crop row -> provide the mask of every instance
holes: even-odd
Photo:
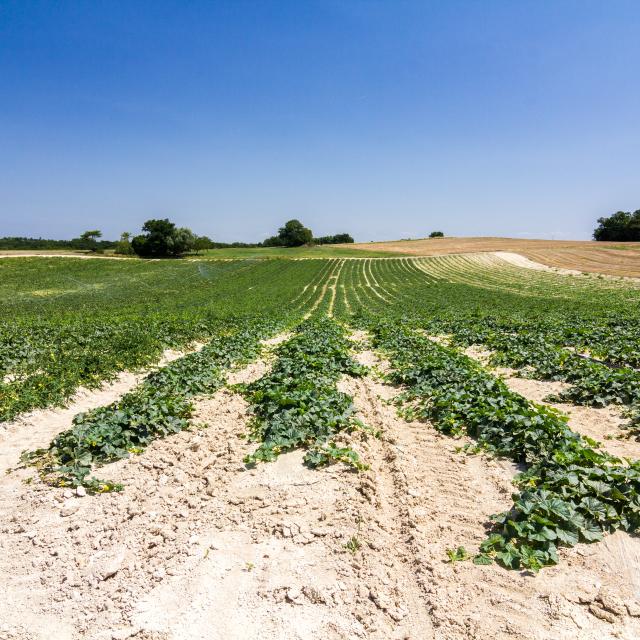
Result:
[[[455,333],[455,343],[463,345],[480,344],[492,350],[491,362],[495,365],[511,367],[524,373],[530,377],[547,380],[560,380],[568,383],[572,386],[557,396],[556,400],[591,406],[605,406],[611,404],[632,405],[640,402],[640,372],[630,367],[611,367],[606,364],[583,356],[573,350],[558,346],[546,340],[544,336],[536,332],[524,332],[491,331],[482,326],[478,332],[469,327]]]
[[[50,483],[60,486],[84,486],[93,491],[104,491],[118,488],[114,483],[100,480],[90,475],[94,468],[139,452],[152,441],[187,428],[194,409],[193,398],[212,394],[223,385],[225,372],[228,368],[253,358],[260,352],[260,339],[274,331],[274,324],[267,322],[249,324],[230,333],[216,336],[199,351],[187,355],[149,374],[139,386],[113,403],[75,416],[72,427],[58,435],[47,448],[25,454],[23,461],[38,466],[43,477]]]
[[[586,318],[579,315],[556,317],[542,317],[530,314],[525,317],[485,317],[481,320],[461,318],[439,318],[431,320],[429,324],[431,329],[439,332],[452,333],[460,344],[484,344],[498,335],[508,334],[521,336],[524,342],[542,342],[548,347],[567,348],[590,359],[612,368],[640,368],[640,323],[635,315],[617,313],[613,315],[605,313],[595,318]]]
[[[0,422],[11,420],[21,413],[35,409],[63,405],[79,386],[93,389],[114,378],[119,371],[139,369],[156,361],[165,349],[181,347],[193,341],[206,339],[220,328],[220,322],[192,319],[163,319],[151,318],[106,321],[100,322],[84,321],[58,325],[46,323],[0,327],[0,358],[3,380],[0,384]]]
[[[305,462],[313,468],[338,460],[359,468],[364,467],[357,454],[352,448],[338,443],[341,433],[361,427],[354,415],[354,408],[351,397],[337,390],[337,382],[342,375],[360,376],[367,370],[352,359],[349,350],[351,345],[342,326],[326,316],[302,322],[293,338],[279,346],[276,352],[277,358],[270,372],[243,389],[254,415],[250,430],[250,439],[259,443],[258,448],[244,462],[273,461],[280,453],[299,448],[306,449]]]
[[[390,380],[405,387],[399,398],[407,415],[429,421],[441,432],[453,435],[466,434],[476,440],[480,448],[525,464],[528,469],[516,478],[517,493],[511,511],[494,516],[495,526],[491,534],[482,544],[476,562],[482,564],[495,560],[509,568],[535,569],[558,562],[557,547],[599,540],[604,533],[616,530],[635,531],[640,524],[640,462],[624,462],[598,449],[596,443],[573,432],[567,427],[567,417],[553,409],[532,403],[507,388],[505,384],[469,358],[453,349],[443,347],[407,328],[394,323],[381,322],[372,327],[376,346],[384,351],[391,364]]]

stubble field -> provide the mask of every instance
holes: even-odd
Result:
[[[391,254],[400,253],[405,255],[424,256],[485,252],[514,252],[550,267],[590,273],[640,278],[640,242],[607,242],[515,239],[511,238],[473,237],[463,238],[448,237],[443,238],[366,243],[351,245],[355,249],[366,251],[387,252]]]

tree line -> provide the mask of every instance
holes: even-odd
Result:
[[[21,237],[4,237],[0,238],[0,250],[52,250],[61,249],[101,251],[108,250],[112,250],[116,248],[117,242],[109,240],[98,240],[101,236],[101,232],[97,230],[87,231],[77,238],[69,240],[56,240],[39,238]]]
[[[198,236],[186,227],[179,227],[168,218],[147,220],[142,227],[142,232],[134,236],[128,232],[124,232],[118,241],[100,240],[102,234],[100,230],[91,230],[72,240],[48,240],[39,238],[13,237],[0,238],[0,249],[30,249],[34,250],[51,249],[68,249],[101,252],[111,250],[120,255],[137,255],[143,257],[178,257],[186,254],[211,249],[228,248],[291,247],[331,244],[353,243],[354,239],[347,233],[325,236],[314,238],[313,233],[298,220],[294,219],[288,221],[279,229],[277,234],[259,243],[244,243],[240,242],[226,243],[216,242],[205,236]]]

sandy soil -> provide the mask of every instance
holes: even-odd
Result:
[[[562,563],[535,576],[505,571],[496,566],[478,567],[468,562],[451,565],[444,562],[446,549],[461,546],[474,553],[484,536],[484,527],[490,514],[506,509],[511,503],[511,479],[517,470],[508,462],[456,453],[456,447],[463,443],[439,435],[428,425],[398,420],[392,407],[380,400],[393,396],[395,390],[370,378],[346,381],[345,388],[354,393],[362,417],[368,424],[385,429],[382,441],[370,441],[367,454],[373,469],[365,476],[374,509],[371,518],[404,544],[405,562],[411,567],[431,620],[431,632],[424,630],[420,637],[447,638],[557,638],[636,637],[640,632],[640,622],[630,616],[603,624],[600,600],[630,598],[632,612],[638,594],[638,542],[627,535],[615,534],[598,545],[582,545],[563,552]],[[614,565],[625,574],[617,577],[611,571]],[[375,361],[375,354],[370,354],[367,361]],[[629,571],[636,577],[628,581]]]
[[[598,408],[581,406],[565,403],[548,403],[544,401],[545,397],[551,394],[556,394],[566,389],[568,385],[562,382],[546,381],[540,381],[510,376],[505,378],[506,384],[514,391],[533,401],[555,407],[569,416],[569,426],[572,430],[589,437],[599,442],[603,449],[616,456],[636,459],[640,458],[640,442],[632,439],[619,438],[625,434],[621,427],[629,420],[623,417],[621,407],[613,406]]]
[[[341,388],[353,394],[362,420],[384,432],[381,440],[357,432],[348,439],[372,468],[360,475],[340,465],[314,471],[304,468],[300,451],[283,455],[274,463],[247,469],[241,459],[256,446],[241,439],[250,418],[244,399],[226,389],[198,403],[197,428],[152,444],[143,454],[108,466],[108,476],[125,484],[124,493],[82,497],[27,481],[34,473],[26,469],[0,477],[0,578],[5,596],[0,601],[0,637],[14,640],[75,639],[209,640],[352,639],[570,639],[637,638],[640,634],[640,593],[637,542],[624,535],[609,536],[603,543],[565,551],[560,565],[533,576],[465,563],[446,564],[445,549],[463,545],[472,553],[483,538],[488,515],[509,507],[514,467],[508,463],[455,452],[460,442],[439,435],[426,424],[403,422],[387,402],[396,390],[372,378],[341,380]],[[249,381],[269,367],[265,361],[236,372],[234,382]],[[384,369],[374,353],[362,350],[359,361]]]
[[[110,255],[85,253],[63,252],[46,252],[14,250],[4,250],[0,252],[0,258],[31,257],[58,258],[69,258],[92,259],[115,259],[119,260],[130,259],[126,257]]]
[[[534,261],[520,254],[506,251],[495,251],[494,255],[518,267],[541,271],[554,272],[569,275],[581,275],[580,271],[568,269],[554,268],[542,263]]]

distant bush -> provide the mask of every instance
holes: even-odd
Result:
[[[347,233],[343,233],[319,237],[314,237],[311,230],[303,226],[300,221],[294,219],[287,222],[283,227],[279,229],[278,234],[265,239],[260,245],[264,247],[293,247],[312,244],[322,245],[325,244],[341,244],[354,243],[353,237]]]
[[[332,235],[315,238],[313,238],[313,243],[318,245],[329,244],[345,244],[354,243],[354,240],[352,236],[346,233],[342,233],[340,234]]]
[[[144,233],[133,238],[131,244],[134,252],[141,257],[176,257],[184,254],[194,249],[196,238],[188,228],[180,228],[166,219],[152,219],[145,222],[142,228]]]
[[[52,250],[57,249],[102,251],[106,249],[112,249],[116,246],[116,242],[104,240],[94,240],[90,242],[80,237],[69,240],[56,240],[39,238],[19,237],[4,237],[0,239],[0,250]]]
[[[134,253],[130,240],[131,234],[127,232],[123,232],[120,239],[115,246],[114,253],[120,255],[133,255]]]
[[[636,210],[635,213],[619,211],[608,217],[602,217],[597,220],[599,226],[594,231],[593,238],[598,241],[640,241],[640,210]]]
[[[444,237],[444,233],[440,231],[434,231],[430,233],[429,238],[440,238]]]

